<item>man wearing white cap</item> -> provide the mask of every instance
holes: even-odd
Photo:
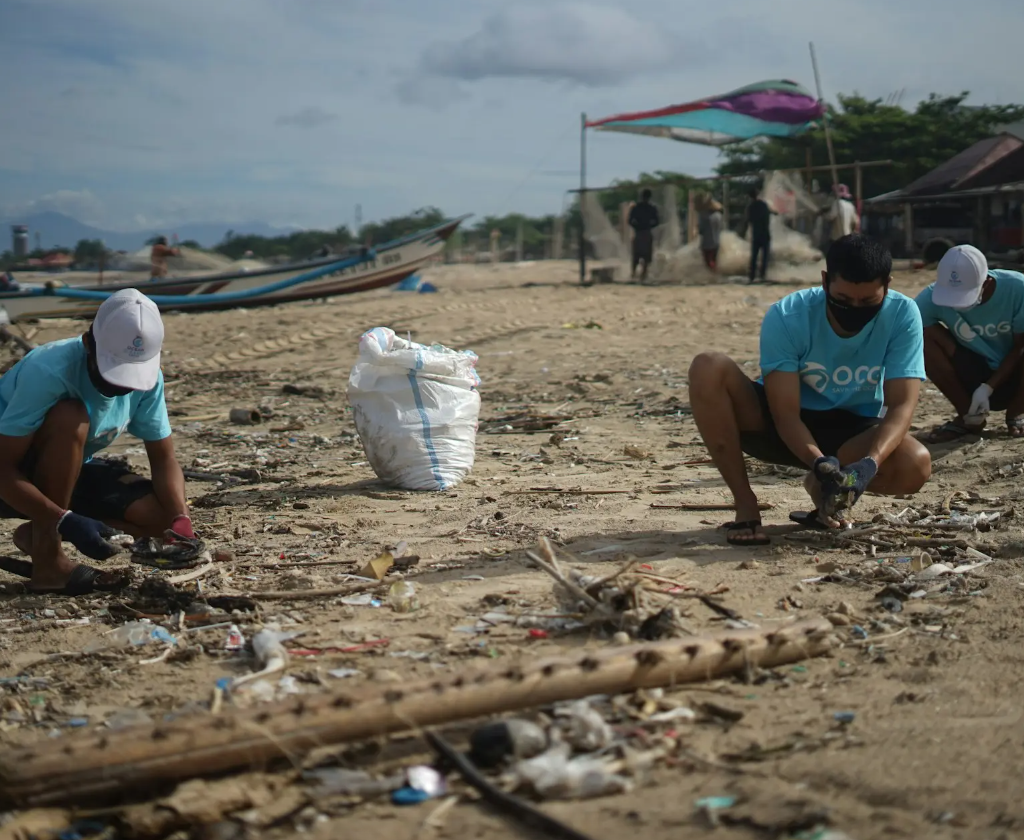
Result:
[[[0,568],[30,575],[30,591],[71,596],[122,588],[126,579],[71,561],[61,543],[66,540],[90,558],[104,561],[119,550],[108,541],[118,530],[138,536],[163,536],[168,529],[183,538],[194,538],[186,502],[184,477],[174,455],[160,363],[164,329],[156,304],[135,289],[115,292],[99,308],[90,329],[83,336],[52,342],[32,350],[0,379],[0,518],[27,519],[14,533],[15,546],[31,556],[31,571],[24,562],[1,557]],[[118,463],[93,457],[115,441],[125,430],[144,441],[153,478],[145,479]]]
[[[982,431],[990,410],[1005,410],[1007,429],[1012,437],[1024,437],[1024,274],[1013,271],[989,269],[984,253],[969,245],[958,245],[948,251],[939,263],[936,281],[916,297],[924,326],[926,371],[929,378],[954,406],[957,416],[930,433],[929,442],[947,442]]]

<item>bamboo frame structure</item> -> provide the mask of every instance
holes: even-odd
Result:
[[[600,694],[609,694],[702,681],[756,667],[775,667],[827,653],[835,642],[830,623],[821,617],[770,630],[742,630],[575,654],[545,661],[495,665],[473,673],[461,674],[405,687],[368,685],[357,691],[340,691],[244,710],[189,717],[176,721],[70,738],[8,751],[0,759],[0,805],[22,808],[140,796],[185,780],[257,768],[326,745],[361,741],[397,732],[440,725]]]

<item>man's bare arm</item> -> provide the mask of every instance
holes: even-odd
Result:
[[[764,377],[764,385],[773,421],[781,439],[798,458],[810,467],[822,454],[809,430],[802,420],[800,414],[800,381],[798,373],[792,372],[773,371]]]
[[[990,378],[987,383],[994,391],[1000,387],[1009,377],[1024,356],[1024,334],[1017,334],[1014,338],[1014,343],[1010,351]]]
[[[21,468],[35,435],[29,435],[16,437],[0,435],[0,497],[11,507],[36,522],[52,522],[55,527],[64,511],[61,507],[50,500],[35,486],[23,472]]]
[[[168,437],[162,440],[145,442],[145,446],[150,464],[154,492],[162,507],[171,517],[188,514],[185,480],[182,470],[175,456],[172,438]]]
[[[921,381],[917,379],[903,378],[886,380],[883,387],[886,407],[886,413],[879,426],[868,455],[879,465],[897,448],[909,432],[920,391]]]

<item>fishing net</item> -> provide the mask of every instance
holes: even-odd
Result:
[[[823,265],[822,255],[815,243],[820,241],[819,203],[805,188],[798,176],[772,171],[764,180],[762,196],[777,213],[771,220],[772,243],[769,279],[789,282],[818,283]],[[749,234],[741,237],[742,230],[726,230],[721,233],[716,273],[711,272],[705,265],[698,240],[681,246],[681,220],[677,205],[676,188],[670,185],[661,192],[659,206],[662,223],[656,234],[654,259],[648,277],[655,282],[689,285],[703,285],[745,279],[748,273],[750,254]],[[603,263],[619,266],[619,275],[625,277],[629,275],[630,244],[616,228],[600,204],[597,191],[584,193],[581,208],[585,234],[597,259]],[[731,202],[733,222],[744,218],[746,198]]]

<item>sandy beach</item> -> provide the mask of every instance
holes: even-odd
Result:
[[[995,561],[889,610],[882,590],[906,576],[901,560],[921,551],[904,546],[841,546],[793,535],[788,513],[808,508],[797,472],[757,465],[752,471],[773,545],[757,549],[729,548],[720,528],[730,511],[672,509],[671,505],[720,505],[730,501],[688,414],[687,368],[694,354],[710,348],[728,352],[756,377],[759,323],[767,306],[799,285],[578,285],[575,262],[433,267],[423,275],[441,289],[436,295],[384,291],[258,310],[166,317],[165,376],[180,462],[188,469],[240,478],[232,484],[189,482],[197,531],[224,559],[198,579],[204,593],[251,596],[260,610],[231,617],[247,639],[268,622],[299,632],[305,649],[362,649],[292,657],[288,681],[225,700],[246,707],[286,695],[447,675],[494,659],[511,665],[563,652],[610,647],[601,632],[532,634],[514,623],[468,632],[498,602],[514,613],[553,608],[552,580],[528,563],[524,553],[546,535],[580,558],[587,574],[611,573],[631,554],[654,573],[715,597],[736,616],[761,627],[778,627],[795,618],[831,616],[839,644],[830,655],[760,673],[750,683],[731,677],[665,691],[690,709],[711,701],[736,712],[731,720],[704,715],[672,724],[679,747],[636,778],[633,792],[578,802],[545,802],[541,808],[595,838],[711,835],[694,803],[706,796],[733,796],[715,838],[789,837],[816,815],[847,837],[1009,838],[1021,831],[1018,670],[1024,579],[1016,511],[1020,498],[1021,444],[1006,437],[1001,415],[982,441],[936,452],[933,478],[913,499],[864,498],[855,512],[862,523],[885,514],[1001,511],[995,525],[954,535]],[[160,647],[84,652],[123,621],[108,595],[61,601],[20,594],[14,577],[0,577],[0,744],[9,747],[81,738],[119,721],[207,714],[218,680],[252,672],[252,655],[225,649],[226,628],[171,630],[190,654],[147,664]],[[345,393],[360,334],[375,325],[479,354],[482,406],[475,469],[457,489],[439,494],[400,492],[377,482],[359,445]],[[383,799],[360,803],[295,800],[293,812],[253,818],[251,831],[266,837],[414,837],[511,838],[518,830],[456,786],[461,798],[433,828],[422,824],[437,802],[402,809]],[[409,573],[422,607],[409,615],[342,597],[260,601],[260,592],[331,589],[401,540],[419,560]],[[402,758],[385,750],[349,758],[376,773],[430,760],[423,741],[406,740]],[[677,600],[680,624],[695,635],[724,629],[724,618],[696,599]],[[925,387],[914,428],[929,428],[952,413],[931,385]],[[499,420],[526,413],[566,417],[554,430],[523,432]],[[37,343],[78,334],[84,324],[55,320],[38,324]],[[912,296],[932,279],[927,272],[899,272],[893,287]],[[230,425],[227,414],[234,407],[257,408],[268,416],[257,426]],[[145,470],[142,444],[125,437],[111,450]],[[283,792],[304,789],[286,767],[267,774]],[[169,576],[134,564],[137,578]],[[17,554],[5,528],[0,553]],[[954,549],[933,560],[953,564]]]

